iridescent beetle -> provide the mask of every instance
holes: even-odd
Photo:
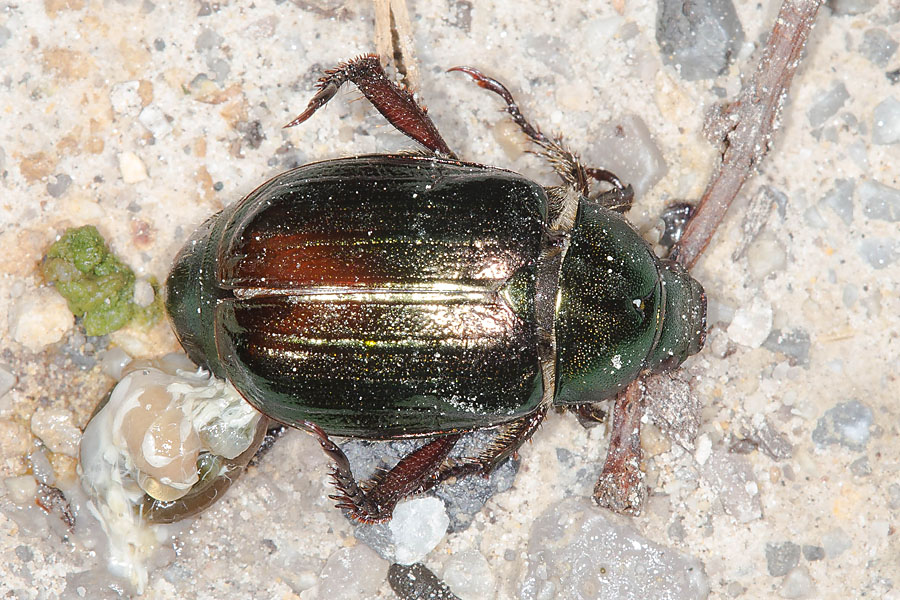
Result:
[[[644,371],[670,370],[703,347],[706,305],[702,287],[674,262],[659,259],[619,213],[628,209],[633,192],[608,171],[583,167],[577,156],[527,122],[505,86],[469,67],[455,68],[505,100],[509,114],[561,177],[563,185],[546,189],[514,172],[458,160],[421,107],[386,76],[375,56],[362,56],[327,72],[308,108],[290,124],[300,124],[331,99],[343,83],[352,81],[391,124],[427,149],[427,153],[361,156],[308,164],[278,175],[204,223],[180,253],[168,279],[166,304],[179,339],[192,360],[231,382],[248,402],[274,420],[313,433],[333,460],[338,505],[356,519],[369,522],[388,520],[397,502],[454,474],[488,473],[532,435],[551,406],[592,403],[616,394]],[[360,485],[353,478],[347,458],[328,436],[386,439],[428,436],[434,438],[373,483]],[[447,456],[463,431],[493,427],[495,440],[477,456],[447,463]],[[590,179],[609,184],[609,191],[591,194]]]

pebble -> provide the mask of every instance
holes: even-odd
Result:
[[[152,304],[155,296],[152,285],[145,279],[136,279],[133,295],[133,302],[140,307],[146,307]]]
[[[786,332],[779,329],[773,329],[763,345],[763,347],[773,352],[778,352],[787,356],[792,365],[800,365],[805,367],[809,367],[809,352],[811,341],[809,333],[804,328],[796,328]]]
[[[551,598],[590,598],[596,600],[609,600],[627,598],[665,598],[669,600],[691,600],[708,597],[709,587],[703,564],[697,559],[656,543],[642,536],[630,521],[615,519],[585,499],[568,498],[544,512],[532,525],[527,546],[527,570],[519,586],[518,597],[524,600]]]
[[[863,259],[874,269],[879,270],[886,268],[900,256],[900,242],[893,238],[868,237],[859,242],[858,248],[858,252]]]
[[[66,300],[52,288],[44,287],[24,293],[9,311],[8,320],[10,333],[14,340],[35,352],[41,351],[44,347],[60,341],[74,325],[74,317],[67,305]]]
[[[853,451],[861,451],[865,449],[870,436],[869,428],[872,424],[873,418],[872,410],[864,404],[856,400],[838,404],[826,412],[819,420],[811,436],[813,441],[820,449],[834,444],[838,444]]]
[[[33,439],[24,425],[10,419],[0,419],[0,457],[9,458],[26,454],[31,448]]]
[[[421,561],[445,536],[450,521],[442,501],[433,497],[418,497],[398,504],[394,511],[389,527],[395,546],[395,562],[408,565]]]
[[[659,0],[657,9],[656,38],[665,64],[672,65],[678,69],[682,78],[688,81],[713,78],[725,71],[732,56],[737,52],[744,40],[744,34],[733,3],[729,0],[699,0],[690,4],[690,10],[685,10],[685,3],[681,0]]]
[[[770,303],[757,295],[751,301],[748,305],[741,306],[735,311],[735,315],[727,329],[727,333],[730,339],[736,343],[752,348],[759,348],[769,336],[772,327],[773,317],[773,311]]]
[[[117,83],[113,85],[110,91],[109,96],[110,102],[114,111],[120,114],[129,114],[136,113],[141,108],[142,102],[139,92],[140,82],[135,80]]]
[[[814,590],[813,580],[805,566],[798,566],[790,571],[785,577],[781,585],[780,594],[782,598],[796,599],[809,597]]]
[[[4,46],[11,37],[11,31],[7,27],[0,25],[0,49]]]
[[[592,150],[586,158],[593,164],[601,164],[625,181],[633,186],[636,197],[640,197],[665,176],[668,171],[668,166],[646,123],[637,115],[628,115],[600,128],[593,137]]]
[[[872,180],[867,180],[859,185],[859,196],[865,215],[869,218],[889,222],[900,222],[900,189],[894,188]]]
[[[859,52],[866,58],[875,65],[881,68],[886,67],[897,50],[898,44],[884,29],[878,28],[871,28],[864,32],[862,41],[859,46]]]
[[[138,117],[138,121],[158,140],[172,132],[173,128],[165,114],[159,107],[154,104],[150,104],[141,111]]]
[[[849,535],[842,528],[836,528],[823,535],[822,542],[826,556],[830,559],[835,558],[851,547],[852,541]]]
[[[443,581],[460,600],[492,600],[495,595],[495,581],[489,563],[479,551],[472,549],[454,553],[445,565],[442,577]]]
[[[3,398],[14,387],[17,382],[17,377],[3,366],[0,364],[0,398]]]
[[[770,575],[776,577],[785,575],[799,564],[801,552],[800,546],[792,542],[789,541],[781,543],[766,543],[765,554],[767,562],[767,568]]]
[[[836,80],[828,91],[820,95],[810,106],[807,110],[807,117],[810,124],[813,128],[817,128],[821,126],[830,118],[843,106],[850,96],[844,83]]]
[[[24,475],[16,477],[9,477],[4,480],[4,484],[7,492],[7,496],[15,503],[19,505],[28,505],[33,504],[38,488],[37,482],[32,475]]]
[[[867,456],[863,456],[850,464],[850,469],[853,474],[858,477],[864,477],[869,475],[873,472]]]
[[[900,509],[900,484],[892,483],[888,488],[888,492],[889,498],[888,503],[889,509],[896,510]]]
[[[747,248],[746,252],[748,271],[752,278],[760,280],[782,272],[785,268],[787,260],[787,255],[784,245],[775,236],[768,232],[763,232],[755,238]]]
[[[809,545],[804,545],[802,548],[802,552],[804,557],[807,561],[812,562],[818,561],[824,559],[825,555],[825,551],[823,547],[819,546]]]
[[[870,10],[877,4],[879,0],[828,0],[827,4],[831,9],[834,14],[840,16],[861,14]]]
[[[44,484],[50,486],[54,485],[56,477],[53,468],[47,455],[46,450],[42,447],[38,447],[28,456],[31,464],[33,475],[35,479]]]
[[[328,600],[353,600],[375,596],[387,576],[389,564],[365,545],[358,545],[348,548],[341,548],[329,556],[320,574],[320,580],[317,598]]]
[[[874,144],[883,145],[894,144],[900,141],[900,102],[892,97],[888,97],[875,107],[873,115],[873,123],[872,140]]]
[[[725,512],[733,517],[740,523],[747,523],[762,518],[762,512],[758,484],[751,464],[745,456],[730,453],[723,448],[719,447],[713,449],[701,472],[702,477],[707,480],[716,492]]]
[[[851,224],[853,220],[853,196],[855,188],[855,180],[851,178],[846,179],[836,179],[834,183],[834,187],[825,194],[819,201],[820,205],[828,207],[847,225]]]
[[[31,430],[52,452],[65,454],[77,458],[82,432],[75,424],[75,418],[73,413],[65,409],[38,407],[31,418]]]
[[[148,174],[145,166],[143,162],[135,153],[128,151],[119,154],[119,164],[120,172],[125,183],[130,184],[136,183],[148,179]]]
[[[57,198],[62,196],[67,190],[72,182],[72,178],[68,175],[63,173],[59,173],[49,179],[46,186],[47,193],[52,197]]]

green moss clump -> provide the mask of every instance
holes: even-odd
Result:
[[[134,318],[139,318],[141,322],[151,326],[161,315],[161,300],[154,285],[155,301],[146,308],[134,304],[135,274],[112,253],[94,226],[84,226],[67,230],[60,239],[50,246],[42,263],[41,270],[46,281],[53,284],[65,299],[74,315],[82,318],[86,334],[94,336],[107,334],[126,325]]]

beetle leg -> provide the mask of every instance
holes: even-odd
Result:
[[[428,116],[424,108],[418,105],[412,95],[392,82],[385,73],[377,56],[371,54],[358,57],[327,71],[317,84],[319,91],[310,101],[305,111],[284,127],[292,127],[305,121],[322,106],[332,99],[340,87],[347,81],[353,82],[377,110],[398,130],[437,154],[455,157]]]
[[[647,491],[644,482],[645,474],[641,467],[642,453],[640,438],[641,419],[644,411],[642,382],[638,379],[617,395],[613,410],[613,421],[609,447],[603,469],[594,490],[593,498],[599,505],[618,513],[637,516],[641,512]]]
[[[329,497],[337,502],[336,506],[348,513],[351,518],[367,523],[390,521],[395,505],[402,499],[425,490],[459,438],[459,434],[446,435],[434,439],[404,458],[390,470],[363,484],[358,483],[352,473],[349,461],[344,453],[321,428],[311,422],[302,422],[298,427],[314,435],[327,455],[333,460],[332,481],[338,493]]]
[[[465,458],[451,465],[445,466],[435,477],[429,488],[452,477],[460,477],[473,474],[487,476],[498,466],[518,450],[535,432],[546,415],[547,411],[545,406],[536,411],[502,427],[489,446],[476,457]]]
[[[630,186],[625,186],[617,176],[606,169],[583,167],[577,154],[565,147],[561,137],[548,138],[535,126],[525,119],[509,90],[500,82],[471,67],[455,67],[448,70],[462,72],[472,77],[479,86],[499,95],[507,104],[506,110],[526,136],[541,149],[540,153],[550,164],[565,184],[576,189],[584,196],[598,201],[607,208],[624,212],[630,207],[633,194]],[[608,183],[614,188],[610,191],[599,194],[594,198],[590,194],[589,178]]]

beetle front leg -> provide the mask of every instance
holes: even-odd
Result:
[[[404,458],[390,470],[363,484],[358,483],[353,476],[349,461],[344,453],[321,428],[311,422],[303,422],[298,427],[314,435],[327,455],[333,460],[332,481],[338,493],[329,497],[337,502],[336,507],[346,511],[351,518],[366,523],[376,523],[390,520],[395,506],[402,499],[425,490],[459,438],[459,434],[446,435],[434,439]]]
[[[644,482],[645,474],[641,467],[642,455],[640,436],[641,419],[644,411],[643,388],[640,380],[635,380],[623,391],[617,395],[613,410],[612,430],[606,459],[602,472],[594,489],[593,498],[599,505],[618,513],[636,516],[641,512],[647,492]]]
[[[424,109],[418,105],[412,95],[392,82],[387,76],[382,67],[377,56],[372,54],[361,56],[341,64],[337,68],[326,71],[318,83],[319,92],[310,100],[307,109],[284,127],[292,127],[305,121],[322,106],[332,99],[340,87],[347,81],[353,82],[377,110],[398,130],[437,154],[455,158],[454,153],[450,150]]]
[[[507,111],[525,135],[541,148],[541,154],[550,164],[566,185],[575,188],[584,196],[598,202],[609,209],[624,212],[630,209],[633,191],[630,185],[626,186],[616,175],[606,169],[583,167],[577,154],[564,146],[561,137],[551,139],[544,135],[537,126],[532,125],[522,114],[511,93],[503,84],[473,68],[460,66],[449,69],[467,74],[481,87],[497,94],[505,101]],[[590,191],[589,178],[610,184],[613,189],[592,196]]]

